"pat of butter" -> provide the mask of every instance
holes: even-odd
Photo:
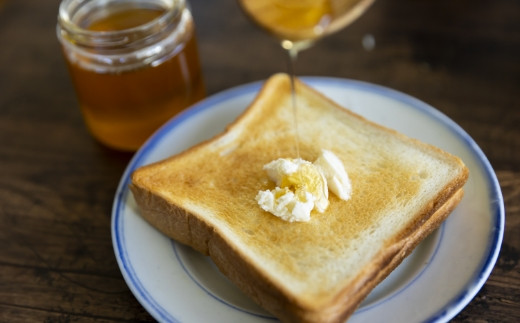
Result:
[[[314,209],[323,214],[329,205],[328,194],[328,188],[340,198],[346,200],[350,199],[351,185],[348,176],[340,160],[331,151],[323,150],[314,164],[302,159],[296,159],[280,158],[265,165],[264,169],[271,180],[278,186],[272,190],[261,191],[257,194],[256,199],[261,208],[284,220],[291,222],[302,222],[309,221],[311,212]]]
[[[323,149],[321,154],[314,163],[314,164],[320,168],[326,179],[328,184],[329,189],[338,197],[343,200],[349,200],[351,196],[352,189],[350,180],[346,171],[341,161],[335,154],[330,151]]]
[[[298,198],[293,191],[287,188],[276,187],[274,190],[267,190],[259,192],[256,199],[261,208],[286,221],[291,222],[305,222],[310,220],[310,214],[314,206],[314,198],[311,193],[305,192],[303,199]]]

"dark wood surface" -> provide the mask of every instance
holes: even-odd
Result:
[[[111,208],[116,187],[131,154],[112,151],[96,143],[85,129],[55,34],[58,0],[0,0],[0,322],[67,322],[152,321],[125,284],[114,257],[110,233]],[[520,2],[516,0],[380,0],[360,19],[348,28],[326,39],[300,56],[296,69],[297,75],[316,75],[358,79],[394,88],[425,101],[449,116],[470,134],[486,154],[495,170],[503,192],[506,211],[506,229],[500,257],[487,282],[475,298],[452,321],[459,322],[520,322],[520,314],[520,93]],[[198,38],[208,95],[240,84],[263,79],[274,73],[286,70],[285,57],[274,41],[244,18],[233,0],[213,1],[191,0],[197,26]],[[373,50],[364,49],[362,42],[368,34],[376,40]]]

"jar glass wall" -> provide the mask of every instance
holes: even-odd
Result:
[[[93,0],[89,1],[73,0],[65,0],[60,4],[57,31],[85,121],[93,136],[106,145],[121,150],[136,150],[154,131],[171,117],[204,97],[205,93],[197,49],[194,24],[191,13],[184,0]]]

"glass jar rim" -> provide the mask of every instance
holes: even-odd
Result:
[[[169,33],[173,22],[179,20],[186,5],[186,0],[156,0],[148,1],[136,0],[123,2],[118,0],[110,0],[106,1],[98,0],[63,0],[59,6],[58,21],[58,29],[61,29],[61,36],[69,39],[78,46],[102,48],[110,48],[125,45],[155,35]],[[94,10],[112,4],[147,4],[155,4],[165,11],[155,18],[143,24],[124,29],[111,31],[101,31],[89,30],[81,26],[76,20],[81,21],[81,18],[74,17],[79,14],[84,17]],[[82,14],[81,10],[87,11]],[[84,7],[90,5],[92,8]]]

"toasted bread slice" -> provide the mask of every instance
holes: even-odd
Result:
[[[244,113],[221,134],[168,159],[140,168],[133,173],[131,188],[143,218],[166,235],[209,256],[226,276],[260,305],[283,321],[292,322],[338,322],[346,319],[376,284],[389,274],[419,242],[440,225],[462,198],[462,188],[468,177],[468,170],[460,159],[441,150],[371,122],[338,105],[304,83],[297,81],[299,148],[301,158],[312,161],[316,159],[322,148],[332,151],[344,164],[352,183],[352,198],[348,201],[339,200],[333,193],[329,195],[330,205],[324,213],[313,213],[310,222],[298,223],[286,222],[262,210],[254,199],[258,191],[273,188],[262,168],[264,164],[281,157],[296,157],[289,77],[278,73],[267,80],[257,97]]]

